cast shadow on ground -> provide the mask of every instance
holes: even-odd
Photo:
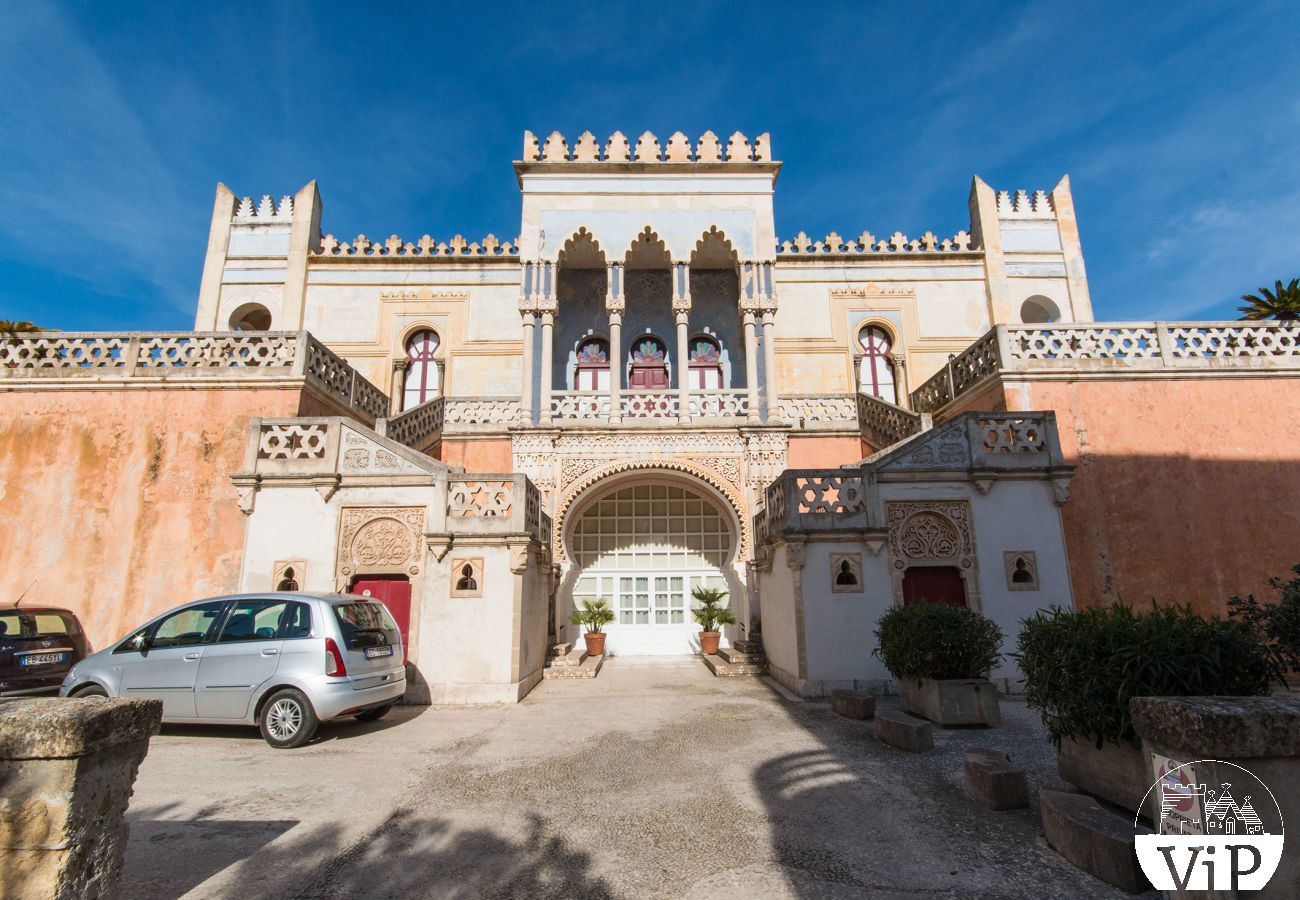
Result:
[[[395,728],[421,715],[432,707],[411,705],[396,708],[382,719],[371,722],[360,722],[350,717],[328,721],[321,724],[316,734],[306,746],[312,746],[331,741],[346,740]],[[197,724],[163,723],[161,734],[188,737],[256,741],[263,741],[258,728],[243,724]]]

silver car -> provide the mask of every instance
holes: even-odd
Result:
[[[126,638],[74,665],[59,688],[61,697],[142,697],[162,700],[164,722],[257,725],[266,741],[275,748],[297,748],[311,739],[321,721],[345,717],[368,721],[382,717],[405,692],[405,670],[400,632],[384,604],[369,598],[342,594],[276,593],[225,596],[186,604],[153,619]]]

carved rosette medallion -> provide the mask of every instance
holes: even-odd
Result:
[[[422,507],[408,508],[348,508],[343,510],[338,543],[337,572],[341,578],[360,573],[408,572],[416,575],[420,561],[421,539],[424,531],[425,511]]]
[[[969,504],[964,501],[892,501],[886,503],[886,519],[889,535],[890,548],[895,568],[902,569],[910,562],[949,562],[968,568],[974,555]]]

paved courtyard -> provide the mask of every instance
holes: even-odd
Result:
[[[1004,702],[1005,725],[995,730],[936,730],[936,749],[918,756],[877,744],[868,724],[839,718],[823,703],[791,702],[762,679],[714,679],[697,660],[610,659],[595,682],[544,682],[523,703],[507,708],[401,708],[379,723],[326,725],[315,743],[299,751],[272,751],[251,729],[172,726],[153,740],[133,795],[124,895],[135,898],[188,897],[291,898],[374,897],[1125,897],[1071,867],[1045,846],[1034,809],[996,813],[975,805],[961,790],[962,748],[977,745],[1005,748],[1030,773],[1031,789],[1056,780],[1050,747],[1035,716],[1019,701]]]

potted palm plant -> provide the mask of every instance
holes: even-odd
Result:
[[[727,607],[721,605],[727,597],[727,592],[721,589],[698,586],[692,590],[692,597],[700,606],[692,610],[695,620],[702,628],[700,635],[701,652],[706,655],[712,655],[718,652],[720,637],[719,626],[736,624],[737,620],[733,612]]]
[[[573,611],[570,617],[571,624],[586,627],[583,635],[588,655],[603,656],[606,636],[602,628],[614,621],[615,615],[607,600],[601,598],[594,600],[583,600],[581,606]]]

